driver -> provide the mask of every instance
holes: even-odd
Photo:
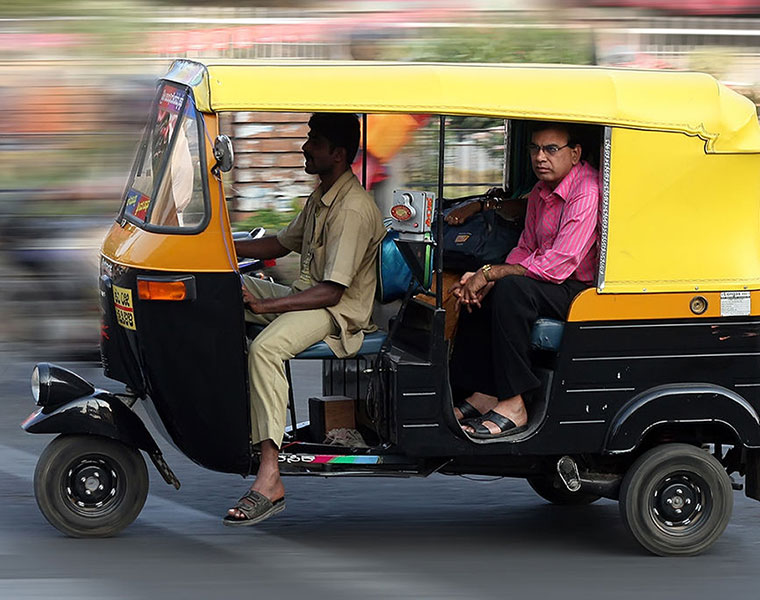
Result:
[[[246,306],[246,320],[267,326],[250,344],[248,359],[252,431],[252,443],[260,445],[260,464],[253,486],[225,516],[224,525],[239,526],[255,524],[283,510],[285,490],[279,472],[278,459],[285,428],[288,388],[284,363],[316,342],[324,340],[339,359],[359,352],[365,332],[374,330],[371,319],[376,281],[376,263],[379,246],[386,232],[378,208],[352,172],[351,165],[359,145],[359,119],[353,114],[314,113],[310,119],[308,137],[302,147],[306,173],[318,176],[320,182],[295,220],[275,236],[235,242],[237,256],[263,259],[280,258],[291,251],[300,253],[300,275],[290,288],[243,275],[243,299]]]

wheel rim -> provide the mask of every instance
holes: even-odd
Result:
[[[101,517],[110,513],[118,507],[124,497],[125,481],[123,470],[117,463],[108,457],[101,455],[89,455],[78,458],[69,465],[62,483],[62,494],[69,508],[78,515],[92,518]]]
[[[670,535],[683,536],[691,534],[705,523],[712,510],[712,499],[709,493],[709,487],[703,478],[694,473],[681,471],[666,476],[659,480],[652,489],[653,491],[649,501],[649,511],[653,521],[659,529]]]

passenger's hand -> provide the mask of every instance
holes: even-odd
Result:
[[[470,218],[479,212],[480,212],[480,202],[470,202],[451,211],[445,218],[446,223],[450,225],[460,225],[466,222]]]
[[[461,276],[460,280],[449,288],[449,292],[453,294],[457,299],[458,304],[462,293],[462,289],[466,282],[474,273],[472,272],[467,272]]]
[[[485,275],[481,269],[474,273],[468,273],[469,276],[464,283],[458,301],[466,306],[469,312],[475,306],[480,308],[482,299],[490,290],[489,282],[486,280]]]
[[[490,291],[496,283],[492,281],[487,283],[487,285],[478,292],[478,302],[477,306],[480,307],[480,304],[485,297]]]

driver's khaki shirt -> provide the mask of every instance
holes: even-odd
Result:
[[[376,283],[376,264],[379,246],[386,233],[379,210],[351,170],[347,170],[324,195],[319,187],[310,195],[301,213],[276,236],[284,247],[301,254],[300,276],[292,285],[293,292],[299,292],[321,282],[331,281],[346,288],[338,304],[326,308],[339,328],[338,336],[329,336],[325,341],[338,358],[355,355],[361,347],[365,333],[376,329],[371,320]]]

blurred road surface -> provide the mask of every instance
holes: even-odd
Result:
[[[521,480],[476,481],[440,476],[409,480],[288,478],[288,508],[284,513],[258,526],[232,530],[222,527],[220,517],[248,485],[236,476],[213,473],[196,466],[159,440],[167,459],[183,484],[179,493],[165,484],[150,464],[152,493],[136,522],[116,538],[101,540],[66,539],[48,524],[37,509],[31,487],[35,460],[50,438],[25,434],[17,425],[34,409],[27,382],[34,362],[46,359],[43,349],[0,347],[0,600],[140,599],[311,598],[338,600],[397,598],[458,598],[669,599],[757,598],[760,581],[760,505],[736,491],[733,519],[723,537],[702,557],[664,560],[644,553],[624,530],[614,502],[604,500],[587,507],[555,507],[544,502]],[[295,365],[299,401],[320,391],[319,364],[303,363]],[[109,387],[98,368],[82,363],[65,363],[99,385]]]

